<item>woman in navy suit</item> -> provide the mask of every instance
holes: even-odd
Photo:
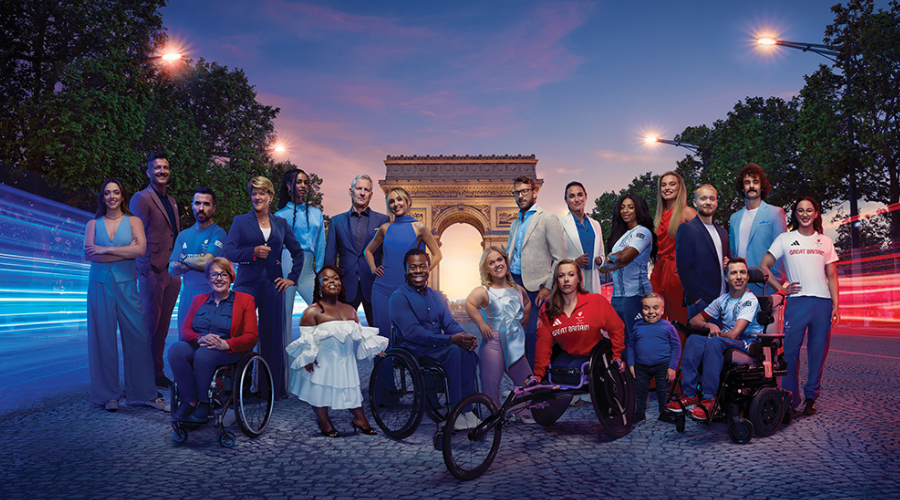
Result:
[[[273,183],[267,178],[260,176],[250,180],[248,187],[253,208],[251,212],[234,217],[225,246],[225,257],[239,264],[233,290],[253,295],[258,310],[259,332],[259,352],[271,368],[276,399],[286,399],[286,379],[287,373],[284,361],[284,343],[282,334],[284,326],[284,290],[297,284],[303,265],[304,255],[301,245],[286,220],[270,213],[270,206],[275,195]],[[287,246],[293,260],[292,268],[287,278],[283,277],[280,259],[282,246]]]

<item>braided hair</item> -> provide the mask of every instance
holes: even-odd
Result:
[[[305,176],[309,181],[309,177],[305,171],[299,168],[295,168],[284,172],[279,191],[279,209],[283,208],[293,199],[293,187],[296,183],[297,177],[301,174]],[[309,227],[309,205],[308,203],[311,193],[309,189],[302,202],[306,207],[306,226]],[[292,231],[295,227],[296,221],[296,215],[299,204],[295,203],[293,208]],[[289,184],[291,187],[289,190]]]
[[[314,303],[318,303],[322,298],[321,287],[321,275],[327,268],[335,272],[341,280],[341,288],[338,297],[338,302],[343,303],[347,303],[346,295],[346,291],[342,281],[343,274],[341,269],[333,265],[324,265],[321,270],[316,273],[316,277],[314,281],[313,299]]]

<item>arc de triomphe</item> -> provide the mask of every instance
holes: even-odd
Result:
[[[393,187],[402,187],[408,191],[413,200],[410,215],[429,226],[436,240],[440,245],[442,233],[453,224],[462,223],[472,225],[482,236],[482,248],[492,245],[505,246],[510,226],[518,211],[513,194],[513,180],[519,176],[528,176],[536,180],[539,187],[543,184],[543,179],[536,179],[536,166],[538,161],[534,155],[517,155],[437,156],[433,155],[393,156],[388,155],[384,162],[386,170],[385,178],[378,183],[385,194]],[[439,290],[439,265],[430,278],[429,286]]]

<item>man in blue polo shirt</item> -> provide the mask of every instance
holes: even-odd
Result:
[[[192,208],[196,223],[191,227],[179,233],[174,245],[169,264],[169,271],[172,276],[183,275],[178,312],[178,325],[180,329],[195,295],[211,292],[205,276],[205,264],[216,256],[222,256],[226,237],[226,232],[211,220],[216,208],[216,196],[210,188],[200,187],[194,192]]]
[[[427,286],[430,270],[430,260],[424,250],[415,248],[406,253],[404,261],[406,265],[406,283],[392,294],[389,304],[392,326],[399,335],[401,345],[411,350],[418,356],[429,356],[442,365],[448,376],[449,397],[451,406],[467,395],[477,392],[476,369],[479,358],[476,352],[478,342],[477,338],[465,332],[452,317],[445,296]]]

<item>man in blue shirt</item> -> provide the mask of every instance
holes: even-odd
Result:
[[[193,194],[192,209],[196,224],[178,234],[169,262],[169,273],[173,276],[183,275],[178,312],[178,327],[180,331],[194,296],[211,292],[205,276],[205,264],[214,258],[223,254],[226,232],[211,220],[216,208],[216,196],[210,188],[200,187]]]
[[[394,292],[390,298],[389,307],[393,330],[398,334],[400,345],[412,351],[418,356],[427,356],[436,360],[448,374],[449,402],[451,406],[467,395],[477,391],[476,368],[479,358],[475,351],[478,344],[477,338],[465,332],[453,318],[443,295],[427,286],[430,270],[430,259],[424,250],[415,248],[407,252],[404,259],[406,266],[406,283]]]
[[[697,405],[690,413],[694,418],[705,419],[712,412],[724,362],[724,352],[731,347],[748,354],[750,344],[756,341],[748,336],[764,332],[756,318],[760,308],[757,298],[748,290],[749,272],[744,258],[736,257],[729,261],[726,268],[728,281],[731,286],[731,291],[722,295],[713,301],[707,308],[696,315],[690,321],[690,325],[696,329],[708,328],[709,332],[708,338],[701,335],[692,335],[688,337],[682,356],[682,387],[684,394],[682,401],[685,406]],[[668,410],[680,412],[682,407],[675,401],[667,405]],[[724,330],[710,320],[718,318],[724,326]],[[702,394],[697,392],[697,381],[702,381]],[[701,364],[703,368],[702,376],[699,372]]]

